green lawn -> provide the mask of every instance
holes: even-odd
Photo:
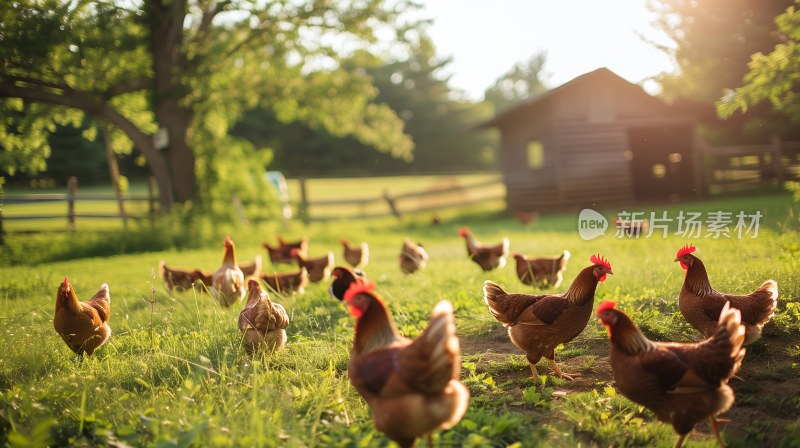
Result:
[[[288,347],[276,354],[245,355],[236,324],[240,306],[224,310],[205,295],[168,295],[155,272],[159,259],[178,266],[216,268],[222,257],[222,240],[228,230],[219,229],[218,244],[198,249],[118,255],[115,250],[93,257],[71,259],[58,250],[62,241],[40,246],[32,264],[20,258],[15,266],[0,267],[0,394],[0,439],[13,446],[126,444],[133,446],[387,446],[387,438],[374,431],[367,406],[349,384],[346,371],[354,322],[340,303],[327,297],[328,284],[314,284],[301,296],[272,296],[286,307],[291,319]],[[583,378],[570,383],[549,376],[534,385],[523,356],[512,346],[481,300],[483,280],[492,279],[511,291],[532,292],[516,279],[512,266],[486,274],[468,259],[457,228],[467,224],[481,240],[491,242],[508,235],[512,251],[547,255],[570,249],[572,256],[561,291],[597,251],[609,257],[615,274],[599,287],[595,302],[613,298],[654,340],[698,340],[698,336],[678,312],[677,298],[684,272],[672,261],[678,248],[688,241],[675,236],[634,239],[616,239],[612,233],[588,242],[578,238],[576,212],[547,216],[527,227],[493,208],[490,213],[448,214],[435,226],[427,214],[403,219],[353,220],[303,225],[296,222],[241,228],[231,233],[242,261],[264,253],[259,244],[279,234],[289,237],[309,235],[311,256],[333,250],[340,259],[339,237],[370,243],[371,261],[366,271],[388,303],[401,332],[412,337],[425,328],[432,305],[443,299],[453,302],[463,353],[462,380],[472,392],[471,406],[460,425],[435,437],[438,446],[456,446],[672,446],[676,438],[670,427],[654,421],[653,415],[615,392],[607,359],[608,343],[603,327],[593,319],[578,338],[556,352],[566,372],[582,372]],[[750,346],[740,375],[745,381],[732,383],[738,398],[723,432],[731,447],[758,446],[797,446],[800,441],[800,294],[798,263],[800,252],[797,211],[789,195],[775,193],[723,198],[683,205],[633,207],[628,210],[667,211],[674,217],[679,210],[763,212],[762,226],[756,239],[693,239],[715,288],[727,292],[747,292],[769,277],[779,282],[779,309],[760,342]],[[51,327],[55,292],[66,274],[83,300],[94,294],[102,282],[110,284],[113,337],[90,359],[78,363]],[[423,242],[432,256],[427,270],[408,277],[400,273],[397,257],[404,235]],[[717,446],[705,423],[689,436],[687,446]],[[12,245],[29,235],[11,234],[7,237]],[[542,361],[539,373],[549,373],[549,365]],[[47,260],[49,251],[58,252],[57,261]]]

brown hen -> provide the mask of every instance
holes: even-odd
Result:
[[[741,324],[739,311],[724,304],[715,332],[710,338],[698,343],[661,343],[648,340],[625,313],[616,309],[614,302],[604,302],[598,309],[598,315],[603,325],[607,327],[611,343],[610,352],[610,362],[617,388],[629,399],[652,410],[659,420],[671,424],[679,436],[675,447],[679,448],[696,423],[708,419],[720,444],[726,446],[720,435],[716,416],[728,410],[734,402],[734,392],[726,383],[739,368],[746,349],[741,348],[744,341],[744,328]]]
[[[460,236],[465,239],[468,256],[485,271],[490,271],[496,268],[502,268],[506,265],[509,249],[509,239],[504,237],[500,243],[495,245],[486,245],[479,242],[467,227],[462,227],[459,232]]]
[[[598,282],[604,281],[607,274],[612,274],[610,262],[597,254],[590,258],[591,265],[583,269],[576,277],[567,291],[561,294],[552,295],[510,294],[506,292],[493,282],[487,280],[484,284],[484,300],[494,317],[508,328],[508,334],[513,344],[524,351],[530,364],[532,379],[538,379],[536,364],[543,355],[551,365],[556,375],[571,380],[580,374],[567,374],[561,371],[554,359],[554,350],[560,344],[569,342],[581,333],[586,326],[591,315],[594,297]]]
[[[563,280],[563,273],[566,269],[570,255],[570,251],[564,250],[560,256],[552,257],[543,257],[529,258],[522,254],[514,253],[513,256],[516,262],[516,273],[521,282],[527,285],[534,285],[545,288],[548,287],[559,287]]]
[[[245,348],[248,353],[253,353],[262,348],[269,350],[276,350],[284,346],[287,340],[286,329],[289,324],[289,318],[283,306],[272,302],[267,292],[262,290],[259,281],[250,279],[248,283],[247,301],[245,307],[240,313],[238,322],[239,328],[243,335]]]
[[[108,340],[111,334],[111,329],[108,324],[110,313],[110,296],[108,284],[102,284],[98,292],[88,301],[80,302],[66,276],[57,293],[54,318],[53,322],[55,330],[71,350],[80,356],[84,353],[91,356],[94,351]]]
[[[354,267],[363,269],[369,263],[369,247],[367,243],[363,242],[358,246],[353,245],[348,239],[341,239],[340,242],[343,247],[343,256],[346,262]]]

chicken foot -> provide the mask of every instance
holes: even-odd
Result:
[[[572,381],[582,376],[580,373],[576,373],[568,374],[562,371],[558,366],[554,359],[548,359],[548,361],[551,365],[556,376]]]

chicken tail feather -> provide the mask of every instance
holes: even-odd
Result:
[[[767,322],[773,317],[776,306],[777,308],[778,290],[777,283],[773,280],[767,280],[755,291],[753,292],[752,297],[759,301],[759,311],[757,323],[759,324],[763,324]]]
[[[506,325],[511,324],[510,320],[501,309],[500,304],[502,300],[501,297],[506,295],[506,292],[498,285],[490,280],[486,280],[483,287],[484,297],[484,301],[489,308],[492,314],[497,320]]]
[[[732,367],[726,376],[732,375],[739,370],[743,358],[746,350],[742,347],[745,340],[745,328],[741,322],[741,315],[739,309],[731,308],[729,303],[726,303],[721,311],[717,330],[709,341],[713,345],[723,348],[728,348],[729,356],[732,362]]]

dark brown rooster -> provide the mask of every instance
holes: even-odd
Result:
[[[439,302],[433,309],[428,327],[414,340],[402,336],[397,330],[383,300],[373,292],[374,285],[370,282],[354,282],[343,297],[351,314],[356,318],[354,342],[348,367],[350,382],[371,408],[375,427],[402,447],[413,447],[417,437],[428,436],[428,446],[433,446],[430,436],[434,431],[450,428],[459,422],[465,413],[469,402],[469,391],[458,379],[461,364],[459,340],[456,336],[452,306],[446,301]]]
[[[282,236],[277,236],[278,245],[273,247],[266,243],[262,243],[270,258],[272,264],[286,264],[293,263],[295,260],[291,253],[291,249],[296,249],[303,254],[307,253],[308,247],[308,237],[303,237],[300,241],[290,242],[286,241]]]
[[[284,294],[289,294],[293,293],[302,294],[308,282],[308,273],[306,268],[302,267],[296,272],[285,272],[268,274],[266,273],[261,273],[260,278],[274,291]]]
[[[538,379],[536,364],[543,355],[551,365],[556,375],[571,380],[580,374],[567,374],[561,371],[554,359],[554,350],[560,344],[569,342],[581,333],[586,326],[591,315],[594,297],[598,282],[603,282],[608,274],[613,274],[610,263],[602,256],[594,255],[590,259],[591,265],[585,268],[579,273],[565,293],[553,295],[509,294],[493,282],[487,280],[484,284],[484,300],[494,317],[508,328],[508,333],[513,344],[524,351],[530,364],[532,379]]]
[[[513,256],[516,262],[516,269],[517,275],[521,282],[527,285],[534,285],[545,288],[548,287],[559,287],[563,279],[563,273],[566,269],[570,255],[570,251],[564,250],[560,256],[552,257],[542,257],[530,258],[518,253],[514,253]]]
[[[696,249],[693,245],[688,244],[679,250],[674,261],[679,262],[682,268],[686,270],[686,274],[679,298],[679,305],[681,312],[688,322],[707,338],[715,333],[721,310],[726,303],[730,303],[731,307],[739,310],[741,314],[741,320],[746,330],[744,345],[748,345],[759,339],[763,327],[772,317],[777,304],[778,292],[777,283],[773,280],[767,280],[753,293],[746,295],[735,295],[718,292],[711,287],[705,267],[702,261],[692,254]]]
[[[66,276],[57,293],[54,318],[53,322],[55,330],[71,350],[80,356],[84,353],[90,356],[94,351],[108,340],[111,334],[111,329],[108,324],[110,316],[110,296],[108,284],[102,284],[98,292],[88,301],[80,302]]]
[[[332,283],[329,289],[329,294],[340,301],[344,299],[344,295],[351,285],[356,282],[363,282],[367,280],[367,278],[363,271],[356,269],[352,269],[346,266],[337,266],[332,271],[331,276],[333,279]]]
[[[477,240],[467,227],[462,227],[459,232],[460,236],[465,239],[468,256],[485,271],[490,271],[496,268],[504,268],[509,250],[509,238],[503,238],[500,244],[494,245],[484,245]]]
[[[297,262],[298,266],[306,268],[308,272],[309,281],[316,283],[329,278],[332,269],[334,265],[334,256],[333,252],[330,252],[325,256],[317,258],[307,258],[296,249],[292,249],[291,253]]]
[[[607,327],[611,343],[610,352],[610,362],[617,388],[629,399],[648,408],[655,413],[658,420],[671,424],[679,436],[675,447],[679,448],[687,435],[698,422],[708,419],[717,439],[722,446],[726,446],[720,435],[718,424],[724,420],[716,419],[718,415],[728,410],[734,402],[734,392],[728,385],[728,381],[739,368],[746,349],[742,348],[745,330],[741,324],[739,311],[724,304],[719,317],[717,328],[711,337],[699,343],[661,343],[648,340],[626,314],[616,309],[614,302],[604,302],[598,309],[598,315],[603,325]]]

